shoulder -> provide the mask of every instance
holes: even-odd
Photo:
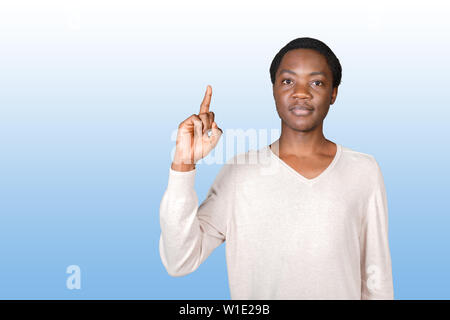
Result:
[[[267,166],[268,162],[270,159],[267,153],[266,147],[263,147],[259,149],[251,149],[244,152],[240,152],[233,156],[228,159],[224,165],[224,170],[233,175],[236,181],[245,181],[256,177],[261,175],[261,167]]]
[[[342,150],[342,156],[344,164],[349,167],[354,174],[358,174],[369,182],[376,182],[381,174],[381,169],[379,164],[374,155],[358,151],[345,146],[341,146]]]
[[[236,172],[240,171],[244,172],[258,164],[260,156],[259,155],[259,150],[251,149],[250,150],[245,152],[241,152],[231,157],[226,161],[225,166],[229,167],[232,170]]]
[[[231,180],[235,180],[237,177],[242,179],[242,175],[247,174],[249,169],[252,162],[250,160],[254,154],[254,149],[246,152],[241,152],[235,155],[228,158],[220,169],[216,179],[221,180],[227,180],[231,182]]]

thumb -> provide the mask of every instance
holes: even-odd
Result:
[[[215,122],[213,122],[211,128],[211,134],[209,138],[210,139],[211,147],[214,148],[217,144],[220,139],[220,138],[223,133],[223,131],[219,128]]]
[[[222,134],[224,132],[218,127],[216,122],[213,122],[212,125],[213,130],[214,129],[218,129]]]

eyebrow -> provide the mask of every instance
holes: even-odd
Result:
[[[282,69],[281,71],[280,69],[279,75],[284,74],[282,73],[287,73],[295,75],[297,75],[294,71],[287,69]],[[326,74],[324,72],[320,71],[314,71],[316,72],[312,72],[308,75],[322,75],[326,77]]]

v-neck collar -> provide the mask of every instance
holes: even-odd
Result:
[[[271,150],[270,145],[267,145],[266,148],[271,157],[273,158],[280,163],[296,176],[302,181],[307,184],[311,185],[322,179],[324,176],[328,175],[330,171],[334,168],[337,162],[341,156],[342,150],[342,146],[336,142],[337,150],[334,157],[332,161],[325,170],[320,173],[319,175],[314,178],[310,179],[306,178],[285,162],[277,155]]]

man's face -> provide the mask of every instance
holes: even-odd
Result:
[[[332,88],[332,73],[327,63],[326,58],[316,51],[311,49],[295,49],[287,52],[283,57],[276,74],[276,78],[273,87],[273,93],[276,105],[277,111],[284,124],[296,131],[310,131],[322,124],[328,112],[330,104],[334,103],[337,93],[337,88]],[[294,110],[294,106],[299,106],[313,109],[310,111]]]

